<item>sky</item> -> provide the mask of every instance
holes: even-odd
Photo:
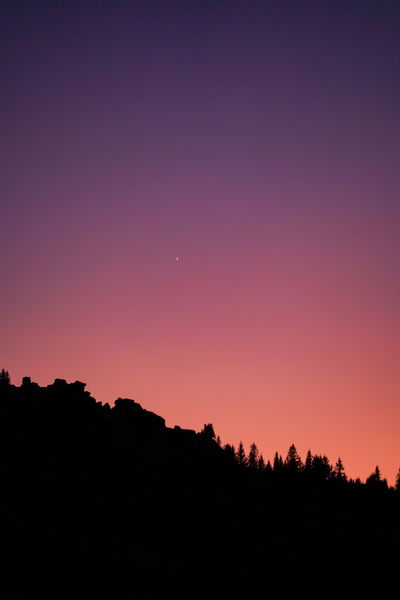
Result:
[[[229,0],[2,1],[0,7],[0,243],[2,282],[0,289],[0,363],[18,386],[24,375],[45,386],[57,377],[83,381],[96,400],[112,404],[117,397],[130,397],[175,425],[199,430],[210,421],[224,443],[256,443],[266,459],[294,444],[304,459],[307,450],[343,460],[348,476],[366,478],[377,465],[392,484],[400,464],[400,205],[399,201],[400,5],[396,0],[241,1]]]

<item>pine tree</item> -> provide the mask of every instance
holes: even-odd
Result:
[[[366,485],[369,486],[379,486],[382,481],[380,470],[378,466],[376,466],[374,471],[366,480]]]
[[[325,480],[331,478],[332,468],[326,455],[320,456],[322,455],[314,455],[312,459],[312,475],[315,480]]]
[[[294,474],[299,473],[302,468],[302,462],[300,457],[294,444],[292,444],[289,448],[285,462],[285,466],[290,473]]]
[[[257,447],[255,443],[251,443],[250,451],[248,457],[248,463],[249,467],[254,469],[257,468],[258,464],[259,456],[259,452]]]
[[[304,470],[307,474],[311,472],[313,459],[310,449],[309,449],[307,453],[305,462],[304,466]]]
[[[274,456],[273,465],[273,471],[276,472],[280,472],[282,471],[284,466],[283,464],[283,460],[281,455],[280,454],[279,456],[277,451]]]
[[[226,456],[227,456],[229,461],[233,463],[236,462],[236,452],[234,446],[229,444],[226,444],[224,447],[224,451]]]
[[[335,479],[343,481],[347,481],[347,475],[346,475],[343,463],[340,457],[339,457],[333,470],[332,474]]]
[[[236,452],[236,461],[239,465],[243,466],[247,466],[248,462],[244,448],[243,443],[240,441],[238,448]]]

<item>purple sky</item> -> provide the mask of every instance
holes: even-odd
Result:
[[[1,236],[2,275],[0,368],[7,368],[16,384],[24,374],[45,385],[55,377],[84,380],[97,399],[111,402],[119,395],[132,397],[173,423],[198,429],[211,420],[225,442],[257,442],[267,458],[294,442],[301,451],[327,452],[333,461],[340,453],[351,475],[367,476],[378,463],[391,482],[400,463],[399,418],[399,313],[400,211],[399,207],[400,5],[397,1],[236,2],[220,1],[113,2],[3,1],[0,6]]]

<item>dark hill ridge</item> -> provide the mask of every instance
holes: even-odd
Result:
[[[119,398],[112,407],[97,402],[79,381],[69,384],[62,378],[43,388],[25,376],[20,387],[11,384],[7,372],[0,373],[0,457],[2,536],[0,563],[0,597],[19,598],[42,596],[61,597],[68,587],[68,597],[84,598],[236,597],[240,590],[248,598],[253,588],[266,590],[256,597],[270,597],[265,582],[279,582],[281,595],[295,583],[299,587],[311,565],[314,579],[340,560],[341,576],[363,577],[371,569],[389,581],[398,565],[400,532],[400,494],[374,472],[365,484],[347,478],[340,460],[333,468],[326,457],[308,454],[304,464],[292,445],[285,460],[277,454],[272,464],[265,465],[254,444],[248,456],[242,447],[221,446],[210,423],[199,433],[178,427],[167,428],[164,419],[126,398]]]

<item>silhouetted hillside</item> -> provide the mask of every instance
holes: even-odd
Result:
[[[308,454],[304,463],[292,444],[285,459],[276,454],[272,463],[265,463],[254,443],[247,455],[243,447],[222,446],[209,423],[200,432],[166,427],[164,419],[128,399],[118,399],[113,407],[96,402],[80,381],[69,384],[60,378],[44,388],[25,377],[20,387],[12,385],[5,370],[0,374],[0,456],[2,528],[0,598],[51,597],[119,598],[202,597],[211,598],[250,597],[257,588],[257,597],[269,598],[271,586],[277,585],[283,594],[294,586],[308,586],[320,577],[330,580],[331,566],[340,565],[341,576],[364,577],[371,570],[393,579],[398,564],[400,532],[400,493],[386,484],[377,468],[365,484],[347,478],[341,459],[333,467],[326,456]]]

